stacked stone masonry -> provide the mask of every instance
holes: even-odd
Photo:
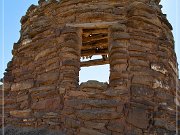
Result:
[[[59,1],[53,0],[39,0],[39,5],[31,5],[27,11],[26,15],[21,18],[21,35],[19,41],[15,44],[12,52],[13,56],[12,60],[8,63],[6,71],[3,78],[4,82],[1,88],[1,99],[4,94],[4,101],[1,101],[1,109],[4,105],[4,124],[20,127],[47,128],[51,130],[60,130],[66,132],[67,135],[165,135],[174,135],[179,128],[176,128],[179,121],[177,121],[176,104],[179,105],[179,95],[176,99],[176,94],[180,94],[180,82],[178,79],[177,58],[174,50],[174,39],[171,31],[172,27],[161,10],[160,0],[63,0]],[[81,51],[82,47],[82,35],[84,29],[98,29],[106,29],[108,36],[107,46],[108,62],[110,66],[109,84],[96,81],[90,81],[79,84],[79,72],[82,64],[80,60],[82,55]]]

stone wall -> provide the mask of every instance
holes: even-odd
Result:
[[[18,42],[14,44],[12,61],[9,62],[4,76],[4,82],[3,87],[5,100],[0,104],[5,106],[5,125],[9,124],[21,127],[31,127],[36,128],[47,127],[48,129],[63,130],[69,135],[78,134],[100,135],[133,134],[140,135],[159,134],[175,134],[176,126],[176,111],[175,98],[177,86],[178,71],[171,26],[162,12],[159,4],[159,0],[124,0],[120,1],[114,0],[98,0],[94,1],[90,0],[62,0],[59,2],[55,0],[39,0],[39,6],[31,5],[26,14],[21,20],[22,25],[21,30],[21,36]],[[95,81],[89,81],[79,85],[79,77],[82,39],[82,30],[88,27],[96,28],[101,27],[108,29],[108,48],[110,71],[109,84]]]

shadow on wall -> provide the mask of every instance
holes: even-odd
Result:
[[[10,126],[6,126],[4,129],[5,132],[3,133],[6,135],[65,135],[64,133],[60,131],[56,132],[51,132],[46,129],[40,129],[26,128],[17,128]],[[0,135],[3,135],[2,130],[1,128],[0,131]]]

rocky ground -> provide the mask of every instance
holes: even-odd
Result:
[[[4,130],[4,134],[1,132],[3,132],[1,128],[0,131],[0,135],[64,135],[64,133],[60,132],[61,131],[57,132],[51,132],[46,129],[39,129],[25,128],[17,128],[10,126],[6,126]]]

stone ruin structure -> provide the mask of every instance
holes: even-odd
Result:
[[[4,125],[10,124],[19,127],[47,128],[51,130],[59,130],[63,131],[68,135],[170,135],[174,135],[178,128],[177,112],[176,111],[179,98],[175,96],[179,93],[178,88],[179,81],[178,78],[177,59],[174,49],[174,39],[171,31],[172,27],[161,10],[160,0],[63,0],[59,1],[53,0],[39,0],[39,5],[31,5],[27,11],[26,15],[22,17],[21,22],[22,26],[20,31],[21,35],[19,41],[14,44],[12,61],[9,62],[3,79],[4,101],[1,101],[1,108],[4,104]],[[94,81],[85,82],[79,85],[79,72],[81,67],[86,67],[104,64],[109,64],[110,70],[109,83]],[[80,61],[81,57],[90,57],[95,55],[102,55],[102,59],[98,59],[86,61]]]

